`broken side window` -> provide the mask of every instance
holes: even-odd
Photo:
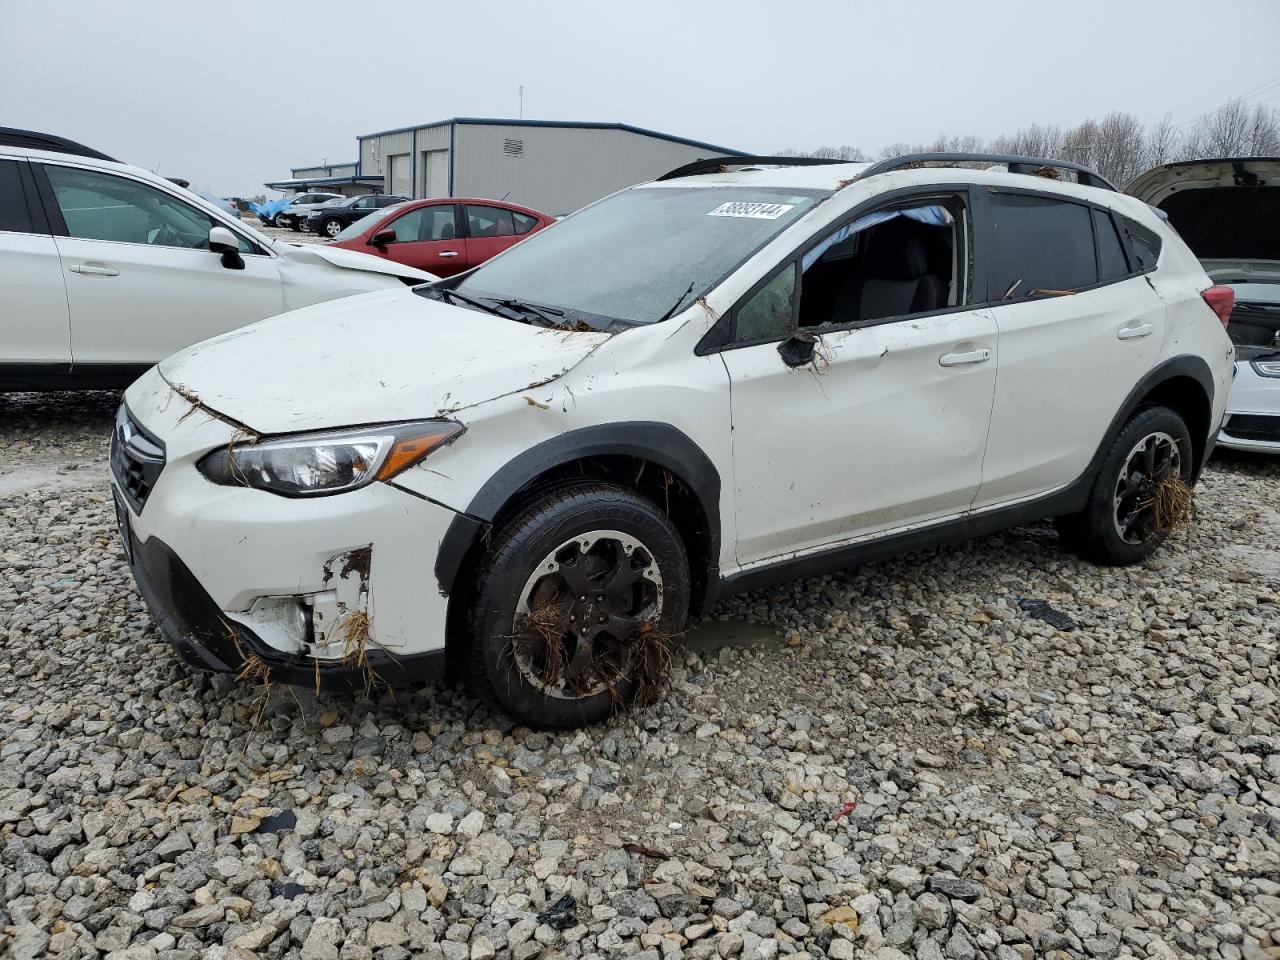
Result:
[[[829,233],[807,251],[803,257],[799,325],[812,327],[876,322],[944,309],[962,302],[960,259],[959,216],[963,209],[958,198],[947,197],[899,205],[865,214]]]

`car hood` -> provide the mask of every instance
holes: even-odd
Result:
[[[342,299],[287,313],[202,342],[161,362],[160,373],[182,396],[257,432],[270,434],[447,416],[464,408],[557,379],[610,337],[607,333],[557,331],[427,299],[408,290],[391,290]]]
[[[296,262],[325,264],[341,268],[396,276],[424,282],[439,279],[434,274],[381,257],[336,247],[329,244],[305,244],[274,241],[271,248],[282,257]]]
[[[1132,180],[1126,192],[1162,211],[1193,252],[1200,260],[1280,261],[1280,232],[1275,226],[1280,215],[1280,158],[1226,158],[1170,163],[1155,168]]]

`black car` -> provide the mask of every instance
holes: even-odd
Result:
[[[338,202],[334,202],[312,210],[302,223],[302,229],[333,238],[346,227],[358,220],[379,209],[405,202],[411,198],[400,196],[375,194],[354,197]]]

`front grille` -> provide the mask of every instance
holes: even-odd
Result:
[[[123,403],[118,412],[111,443],[110,460],[112,471],[122,491],[136,514],[141,514],[147,499],[165,465],[165,448],[163,442],[148,431],[132,417]]]
[[[1258,441],[1280,442],[1280,416],[1238,414],[1230,417],[1224,427],[1223,432],[1238,439]]]

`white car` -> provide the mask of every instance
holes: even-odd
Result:
[[[177,184],[61,138],[0,127],[0,375],[0,391],[125,386],[160,359],[201,340],[292,309],[358,293],[394,290],[435,278],[431,274],[378,257],[348,251],[273,241]]]
[[[978,155],[1009,170],[948,168],[956,155],[919,155],[873,165],[756,158],[705,160],[593,204],[467,273],[402,294],[373,295],[298,311],[172,356],[126,391],[112,448],[116,507],[135,578],[162,630],[192,664],[314,686],[417,680],[426,661],[448,651],[479,691],[525,723],[564,727],[598,720],[642,689],[661,666],[662,642],[725,593],[1052,516],[1076,550],[1104,564],[1143,560],[1165,536],[1151,521],[1151,493],[1171,474],[1194,483],[1220,424],[1232,370],[1232,345],[1206,297],[1212,284],[1188,249],[1151,209],[1080,167],[1056,165],[1081,184],[1026,174],[1049,162]]]
[[[1280,225],[1280,158],[1230,158],[1187,161],[1160,166],[1135,179],[1126,191],[1162,210],[1215,282],[1233,290],[1235,303],[1227,331],[1236,345],[1236,374],[1227,402],[1227,417],[1218,440],[1222,447],[1266,453],[1280,453]]]

